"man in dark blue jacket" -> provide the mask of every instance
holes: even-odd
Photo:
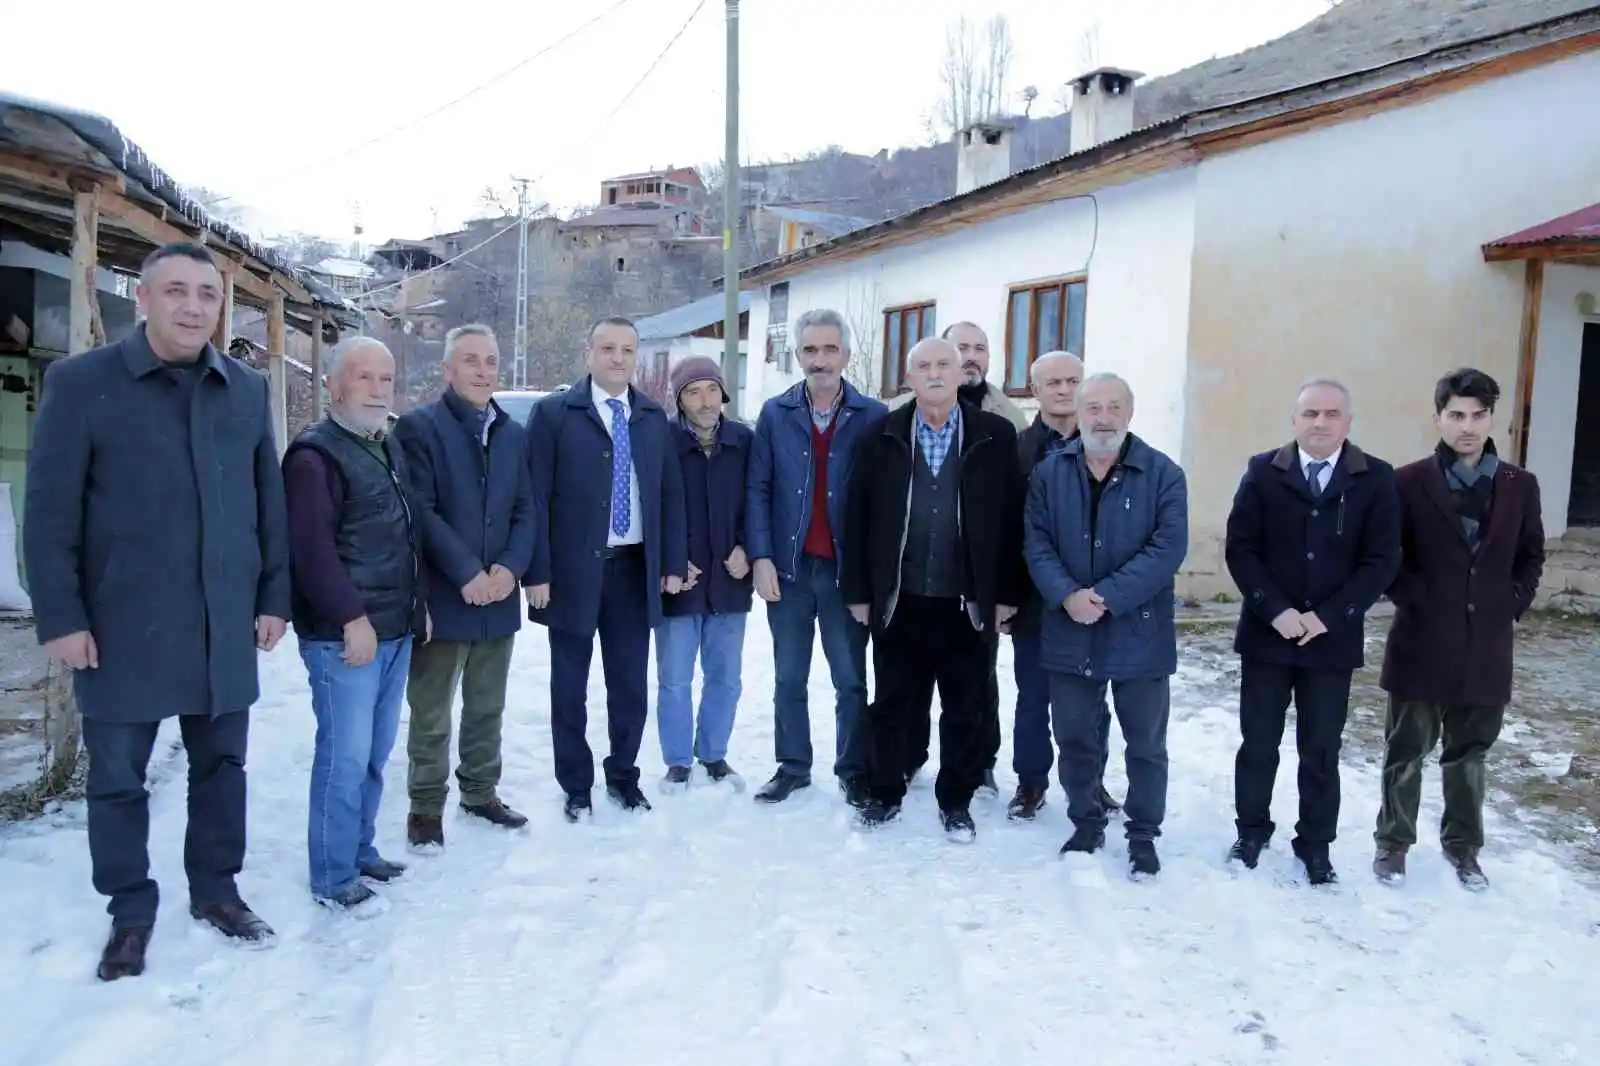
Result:
[[[1186,479],[1176,462],[1126,430],[1134,408],[1131,387],[1113,373],[1087,377],[1079,392],[1079,436],[1040,463],[1030,487],[1025,534],[1027,564],[1043,602],[1041,661],[1049,676],[1051,709],[1074,832],[1061,851],[1091,853],[1103,847],[1107,813],[1096,794],[1103,760],[1099,713],[1108,683],[1124,739],[1129,787],[1125,803],[1130,876],[1142,880],[1160,872],[1154,843],[1165,815],[1168,769],[1166,740],[1170,703],[1170,677],[1176,671],[1175,576],[1187,552],[1188,532]]]
[[[836,753],[833,770],[850,803],[860,809],[868,802],[869,739],[865,726],[867,628],[853,620],[840,593],[841,554],[847,490],[855,453],[867,427],[888,411],[884,404],[859,394],[843,377],[851,356],[849,328],[837,311],[822,309],[801,314],[795,329],[805,380],[764,404],[757,423],[748,479],[747,551],[752,561],[756,593],[765,601],[773,638],[775,673],[775,751],[779,769],[754,797],[762,803],[779,803],[811,783],[812,751],[808,698],[810,667],[818,627],[835,691]]]
[[[1225,561],[1244,598],[1234,644],[1241,658],[1240,723],[1242,739],[1235,766],[1237,837],[1229,858],[1253,869],[1275,830],[1269,811],[1289,701],[1295,701],[1300,816],[1292,846],[1312,885],[1336,881],[1328,850],[1336,834],[1340,800],[1339,759],[1353,671],[1363,665],[1365,615],[1397,575],[1401,561],[1399,504],[1393,468],[1347,441],[1352,415],[1349,390],[1332,379],[1314,379],[1300,388],[1292,415],[1295,442],[1251,458],[1237,491],[1227,525]]]
[[[748,426],[722,417],[727,395],[720,366],[708,357],[689,357],[672,369],[669,388],[677,409],[672,432],[684,480],[689,575],[679,593],[663,596],[663,616],[655,631],[658,680],[658,733],[667,773],[662,787],[671,791],[688,787],[693,759],[698,759],[712,782],[726,781],[742,791],[743,781],[725,759],[741,690],[741,669],[745,628],[752,601],[750,567],[744,545],[745,487],[752,433]],[[693,677],[697,657],[702,665],[703,678],[698,717],[693,708]]]
[[[413,500],[421,524],[432,629],[431,639],[413,649],[409,683],[408,786],[411,809],[407,824],[408,844],[417,850],[443,847],[442,813],[448,792],[452,707],[458,682],[462,691],[457,777],[462,811],[498,826],[519,829],[527,819],[500,800],[497,791],[502,772],[501,733],[511,655],[521,618],[515,590],[533,555],[534,513],[525,461],[523,428],[492,401],[501,365],[493,332],[483,325],[466,325],[447,333],[443,366],[446,389],[441,399],[402,416],[394,430],[412,466]]]
[[[661,618],[661,593],[678,594],[688,571],[683,480],[672,430],[660,405],[630,385],[637,363],[637,331],[628,319],[609,316],[591,327],[584,354],[589,373],[569,390],[540,400],[529,419],[527,453],[536,519],[533,560],[524,579],[531,621],[549,627],[551,716],[556,778],[566,796],[563,812],[570,822],[592,814],[593,756],[586,738],[588,677],[595,639],[598,634],[606,682],[610,753],[604,762],[607,797],[626,811],[651,809],[638,783],[637,758],[647,718],[650,633]]]

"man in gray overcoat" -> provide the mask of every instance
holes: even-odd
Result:
[[[257,649],[272,650],[284,633],[290,598],[285,502],[264,377],[210,346],[223,301],[223,281],[208,251],[195,244],[170,244],[154,250],[144,263],[136,299],[148,320],[122,341],[60,360],[46,374],[29,461],[24,543],[37,634],[49,658],[72,669],[88,757],[88,832],[95,889],[108,898],[113,927],[97,972],[103,981],[141,974],[158,907],[158,886],[149,873],[147,767],[162,719],[177,715],[188,757],[188,824],[184,855],[192,916],[239,940],[261,941],[274,933],[240,898],[235,882],[245,856],[247,711],[258,698]]]

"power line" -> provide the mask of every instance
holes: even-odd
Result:
[[[699,0],[695,8],[680,26],[653,61],[607,114],[599,120],[592,132],[599,133],[621,110],[643,85],[660,64],[704,8],[708,0]],[[521,227],[522,222],[520,218],[475,245],[429,268],[409,275],[400,281],[366,291],[364,297],[389,290],[399,288],[411,279],[432,273],[461,260],[485,247],[497,239]],[[545,171],[528,183],[536,185],[549,171]]]
[[[425,122],[471,98],[486,89],[504,80],[536,60],[548,54],[634,0],[618,0],[609,7],[566,34],[460,95],[370,138],[320,161],[283,172],[279,176],[284,177],[327,166],[347,159],[399,133]],[[215,197],[214,204],[232,200],[230,196]]]

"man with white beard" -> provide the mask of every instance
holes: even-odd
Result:
[[[1104,846],[1107,813],[1097,796],[1104,751],[1098,722],[1108,683],[1124,740],[1129,788],[1125,802],[1130,877],[1143,880],[1160,872],[1154,843],[1164,819],[1168,771],[1166,742],[1172,674],[1176,672],[1175,575],[1186,554],[1188,537],[1186,480],[1178,464],[1127,430],[1135,400],[1127,382],[1112,373],[1087,377],[1079,391],[1079,437],[1041,462],[1030,483],[1024,531],[1027,566],[1045,605],[1040,660],[1049,677],[1051,710],[1074,832],[1061,851],[1091,853]]]

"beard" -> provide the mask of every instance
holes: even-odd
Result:
[[[958,402],[980,407],[987,396],[987,381],[981,381],[970,384],[964,382],[957,389]]]

